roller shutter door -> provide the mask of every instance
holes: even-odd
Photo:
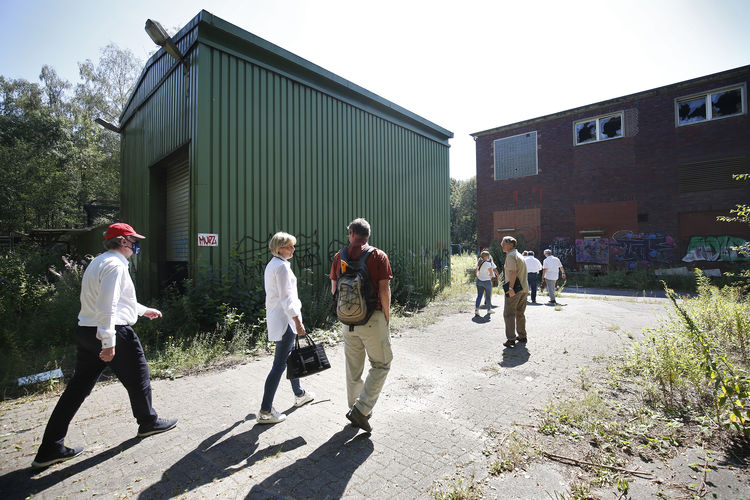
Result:
[[[183,161],[169,166],[166,173],[166,260],[172,262],[188,262],[189,220],[189,172],[187,158]]]

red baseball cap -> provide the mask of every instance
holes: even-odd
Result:
[[[117,237],[132,236],[143,239],[146,237],[135,232],[133,228],[129,224],[123,223],[115,223],[110,225],[104,233],[105,239],[109,239]]]

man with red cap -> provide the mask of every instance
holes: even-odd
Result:
[[[132,327],[141,315],[153,320],[162,316],[160,311],[144,306],[137,302],[135,290],[129,271],[128,259],[139,252],[139,239],[145,239],[126,223],[114,223],[104,233],[104,246],[107,251],[94,258],[87,266],[82,279],[79,320],[75,336],[77,347],[76,370],[51,415],[32,468],[42,468],[73,458],[83,452],[83,447],[69,448],[63,444],[69,424],[85,399],[90,393],[105,367],[109,365],[128,392],[133,414],[139,425],[137,436],[144,437],[167,431],[175,427],[178,421],[159,418],[152,406],[149,368],[139,339]]]

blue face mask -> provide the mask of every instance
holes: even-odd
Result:
[[[140,246],[138,241],[133,241],[135,242],[131,242],[131,248],[133,252],[134,256],[135,255],[139,254],[140,250]]]

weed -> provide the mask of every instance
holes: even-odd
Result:
[[[433,492],[433,498],[436,500],[478,500],[483,497],[482,492],[478,484],[474,480],[473,476],[466,483],[463,478],[458,478],[454,483],[449,485],[445,491],[441,489]]]

